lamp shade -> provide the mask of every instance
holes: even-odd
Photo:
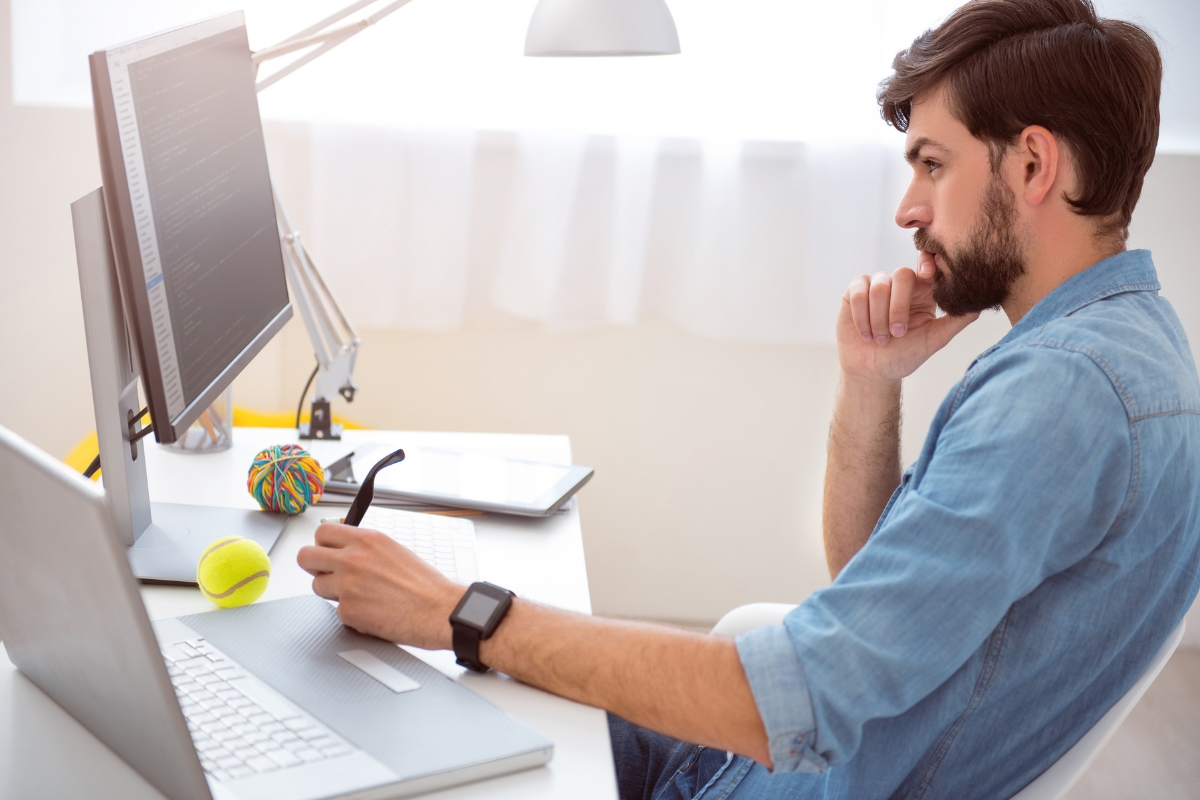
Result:
[[[664,0],[540,0],[530,21],[525,44],[525,56],[618,56],[678,54],[681,48],[673,17]]]

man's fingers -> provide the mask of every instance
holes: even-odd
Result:
[[[871,328],[868,293],[870,286],[870,277],[866,275],[860,275],[853,280],[847,290],[846,296],[850,306],[854,327],[866,342],[874,340]]]
[[[933,254],[926,251],[919,251],[918,266],[916,272],[917,277],[924,281],[932,282],[936,271],[935,259]]]
[[[953,338],[979,317],[979,312],[957,316],[946,315],[938,318],[929,324],[926,328],[931,353],[941,349]]]
[[[337,551],[326,547],[316,546],[307,546],[300,549],[297,555],[297,564],[309,574],[316,575],[333,572],[337,565],[338,555]]]
[[[881,272],[875,274],[871,279],[869,292],[871,333],[876,343],[882,345],[887,343],[890,339],[889,324],[889,314],[890,298],[892,290],[892,276]]]
[[[326,599],[333,600],[339,600],[339,594],[338,579],[335,575],[323,574],[315,576],[312,583],[312,587],[315,594]]]
[[[916,280],[916,276],[913,270],[906,267],[898,269],[893,275],[889,313],[889,319],[890,325],[889,332],[892,336],[899,337],[903,336],[907,330],[910,320],[910,311],[912,295]]]
[[[359,535],[359,530],[355,527],[342,524],[330,523],[323,523],[317,529],[315,535],[315,541],[317,545],[324,547],[341,548],[346,546]]]

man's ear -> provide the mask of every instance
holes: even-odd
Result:
[[[1020,165],[1021,173],[1021,184],[1025,201],[1031,205],[1039,205],[1050,193],[1057,180],[1062,167],[1060,147],[1055,136],[1046,128],[1034,125],[1026,128],[1020,134],[1014,153]]]

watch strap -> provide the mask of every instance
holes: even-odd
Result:
[[[480,632],[464,625],[454,624],[452,635],[454,653],[458,664],[476,672],[486,672],[489,668],[479,660],[479,644],[482,638]]]

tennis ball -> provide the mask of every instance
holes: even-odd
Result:
[[[214,541],[203,553],[197,566],[197,581],[203,594],[218,606],[225,608],[250,604],[259,598],[267,587],[270,574],[270,563],[268,555],[258,543],[240,536],[231,536]]]

